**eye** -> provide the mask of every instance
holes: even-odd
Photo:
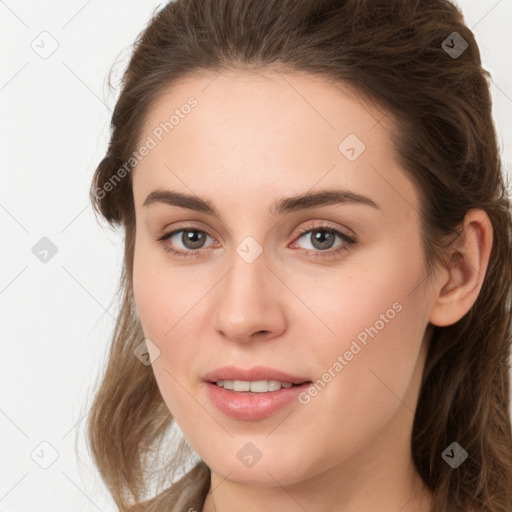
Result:
[[[294,240],[299,240],[308,236],[314,249],[303,249],[305,255],[315,258],[322,258],[332,256],[348,250],[358,241],[355,238],[333,227],[323,224],[308,223],[301,230]],[[196,256],[200,249],[204,248],[206,240],[210,238],[215,241],[214,237],[205,231],[191,226],[186,226],[184,228],[167,233],[161,236],[158,240],[166,251],[179,258]],[[340,238],[341,242],[337,248],[333,249],[336,238]],[[180,243],[183,248],[179,248]],[[178,249],[174,248],[178,245]]]
[[[310,242],[314,249],[305,249],[304,251],[307,256],[318,257],[322,258],[332,256],[348,250],[357,242],[355,238],[331,226],[323,224],[320,225],[312,223],[308,223],[305,227],[302,228],[298,235],[297,240],[304,238]],[[341,242],[334,250],[333,248],[336,238],[340,238]]]
[[[186,257],[193,256],[198,249],[202,249],[206,239],[209,238],[213,238],[208,233],[203,230],[191,227],[188,227],[183,229],[173,231],[162,236],[158,240],[166,251],[173,254],[178,257]],[[179,243],[183,244],[185,250],[181,249],[173,249]],[[171,240],[172,246],[165,242]]]

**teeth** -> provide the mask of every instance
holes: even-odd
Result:
[[[282,388],[290,388],[294,385],[290,382],[282,382],[274,380],[248,381],[234,380],[220,380],[215,383],[220,387],[226,389],[243,392],[244,391],[249,391],[257,393],[262,393],[272,391],[276,391]]]

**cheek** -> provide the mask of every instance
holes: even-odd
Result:
[[[195,265],[188,265],[171,264],[168,255],[163,249],[152,247],[147,243],[135,247],[133,274],[133,294],[144,335],[160,348],[160,357],[155,362],[155,367],[161,366],[173,372],[181,372],[184,366],[191,363],[198,354],[199,332],[209,317],[205,309],[207,302],[204,298],[206,291],[213,286],[217,278],[211,270],[204,270],[202,275]],[[214,280],[209,285],[208,276]]]
[[[133,289],[134,299],[145,336],[160,346],[163,335],[170,327],[173,319],[170,315],[172,310],[170,302],[174,301],[174,306],[180,303],[175,300],[176,290],[170,287],[168,274],[158,260],[158,250],[150,246],[149,242],[143,239],[141,244],[137,241],[135,246],[133,270]]]
[[[304,401],[310,400],[312,408],[321,416],[322,409],[330,409],[334,423],[338,421],[344,423],[344,431],[363,435],[361,420],[383,425],[404,401],[412,409],[415,405],[414,400],[406,394],[413,378],[417,378],[416,367],[428,318],[428,304],[422,290],[423,269],[421,257],[411,259],[408,266],[400,265],[396,248],[390,248],[386,255],[372,266],[344,281],[344,290],[336,293],[328,291],[332,301],[323,301],[322,317],[334,332],[332,343],[325,343],[330,337],[323,336],[324,345],[318,344],[318,351],[321,355],[318,363],[325,373],[321,376],[317,395],[325,398],[304,397]]]
[[[187,329],[189,318],[186,313],[192,308],[187,299],[181,291],[184,284],[179,277],[178,269],[163,265],[157,250],[141,246],[135,248],[133,274],[133,294],[139,317],[145,338],[151,340],[159,349],[159,355],[153,362],[152,367],[158,387],[168,408],[176,419],[195,413],[190,408],[183,386],[189,387],[184,378],[196,353],[190,341],[190,333]]]
[[[426,316],[426,305],[420,293],[424,270],[419,243],[414,247],[406,243],[405,238],[396,238],[380,244],[360,250],[338,267],[332,267],[331,271],[324,269],[290,273],[284,280],[293,283],[293,291],[300,300],[291,299],[289,306],[296,311],[305,310],[304,303],[310,311],[301,316],[303,324],[309,328],[309,335],[301,338],[309,340],[318,351],[328,354],[348,350],[352,340],[359,339],[363,344],[377,329],[379,338],[386,338],[385,332],[390,334],[389,344],[398,343],[398,339],[407,337],[403,324],[410,323],[414,318]],[[420,318],[418,326],[424,321]]]
[[[387,408],[400,404],[394,393],[401,397],[405,395],[413,375],[423,339],[424,330],[428,322],[428,304],[421,285],[424,275],[423,261],[418,241],[417,252],[411,253],[411,244],[408,245],[407,265],[403,265],[405,244],[400,245],[399,240],[368,252],[368,257],[358,259],[357,268],[345,269],[338,275],[334,272],[330,281],[312,279],[310,275],[297,281],[295,290],[317,315],[310,314],[303,319],[301,339],[307,340],[309,357],[318,372],[317,377],[320,381],[314,396],[305,396],[303,402],[316,402],[318,415],[328,402],[333,412],[342,410],[340,421],[351,421],[341,417],[347,414],[356,421],[353,427],[357,431],[357,418],[362,416],[361,403],[377,416],[377,411],[387,414]],[[314,397],[323,395],[325,401]]]

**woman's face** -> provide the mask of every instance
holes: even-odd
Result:
[[[396,163],[385,118],[342,89],[307,75],[235,72],[190,77],[164,94],[149,112],[139,146],[142,159],[133,172],[133,188],[136,211],[136,235],[133,282],[135,300],[144,333],[156,355],[152,367],[164,400],[191,446],[213,471],[232,481],[265,485],[291,485],[332,470],[350,467],[355,478],[386,461],[387,467],[409,457],[408,444],[425,356],[424,334],[434,299],[428,292],[420,235],[417,190]],[[221,388],[210,380],[244,381],[232,384],[239,391]],[[248,393],[246,380],[279,382],[259,382]],[[279,387],[279,383],[294,381],[301,386]]]

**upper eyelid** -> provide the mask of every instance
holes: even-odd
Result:
[[[337,230],[349,237],[356,239],[359,237],[354,230],[345,225],[340,225],[339,222],[334,221],[321,218],[322,214],[320,212],[320,216],[316,219],[313,214],[310,218],[309,214],[305,219],[301,220],[300,225],[317,222],[323,229],[330,229]],[[171,230],[173,231],[177,231],[181,229],[196,229],[204,231],[214,238],[218,238],[217,236],[213,235],[211,231],[203,221],[199,219],[188,219],[167,224],[160,230],[161,236],[163,236],[167,233],[171,233],[165,229],[172,225],[179,225]],[[233,234],[232,230],[228,227],[223,225],[221,231],[223,231],[230,236]],[[197,223],[201,227],[194,226],[190,223]],[[182,222],[184,226],[179,226]],[[305,210],[304,213],[308,213]]]

